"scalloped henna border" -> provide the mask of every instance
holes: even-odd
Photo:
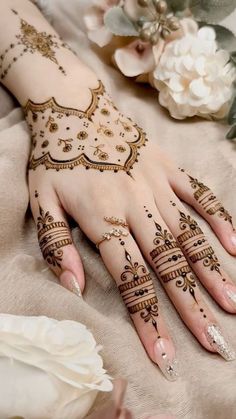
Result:
[[[146,140],[147,142],[146,134],[137,124],[133,124],[139,134],[138,139],[133,142],[126,142],[130,149],[130,153],[124,165],[120,165],[111,163],[100,163],[89,159],[84,153],[73,159],[64,161],[55,159],[51,156],[49,152],[37,159],[32,156],[29,162],[29,169],[35,170],[40,164],[45,165],[46,169],[56,169],[57,171],[68,168],[72,170],[75,167],[81,164],[88,169],[93,168],[101,171],[108,170],[112,170],[116,172],[123,170],[130,175],[130,171],[133,167],[133,165],[137,160],[138,152],[138,148],[145,145]],[[28,100],[23,110],[26,116],[28,111],[37,112],[43,111],[49,108],[61,113],[68,115],[74,115],[79,117],[80,119],[84,117],[90,119],[92,114],[96,108],[98,100],[98,95],[105,93],[105,88],[100,79],[99,81],[99,86],[95,89],[90,88],[92,95],[92,100],[86,111],[83,111],[72,108],[65,108],[57,103],[54,97],[51,98],[47,101],[41,104],[32,102],[31,100]]]

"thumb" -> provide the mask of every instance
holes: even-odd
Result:
[[[51,196],[48,192],[45,194],[35,191],[33,197],[31,195],[31,208],[37,229],[39,245],[43,256],[49,266],[59,279],[62,285],[77,295],[81,297],[85,284],[84,272],[82,262],[78,252],[72,240],[71,233],[66,218],[64,210],[60,206],[58,201]]]

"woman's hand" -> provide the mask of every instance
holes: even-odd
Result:
[[[203,346],[210,351],[219,353],[227,360],[235,359],[235,353],[223,337],[217,321],[205,302],[197,284],[196,276],[222,308],[231,313],[236,313],[236,287],[223,268],[204,234],[183,204],[182,200],[194,207],[212,227],[225,249],[236,256],[236,240],[231,217],[208,187],[172,163],[151,139],[147,140],[145,132],[117,109],[101,82],[94,76],[92,82],[84,81],[84,89],[61,103],[52,98],[43,103],[36,104],[29,100],[24,110],[32,135],[32,149],[29,165],[29,180],[32,211],[37,225],[40,246],[45,259],[64,285],[78,293],[84,289],[85,281],[80,257],[71,237],[65,214],[70,215],[93,243],[98,245],[103,261],[115,280],[142,342],[150,358],[157,363],[167,378],[174,380],[177,376],[174,346],[161,313],[161,303],[157,299],[152,280],[146,262],[150,264],[185,323]]]

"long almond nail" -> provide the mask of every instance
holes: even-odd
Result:
[[[236,309],[236,287],[232,285],[228,284],[223,286],[223,291],[227,299],[233,308]]]
[[[156,342],[154,346],[154,351],[156,362],[164,375],[167,379],[171,381],[175,381],[178,377],[179,376],[177,368],[177,360],[175,359],[173,346],[169,340],[165,338],[161,338],[156,341]]]
[[[205,335],[207,339],[210,344],[225,360],[230,361],[234,360],[236,357],[236,353],[227,340],[223,335],[221,330],[219,326],[215,324],[210,324],[206,327],[205,334]]]
[[[64,286],[68,289],[75,294],[80,297],[82,297],[82,293],[78,282],[75,277],[73,273],[67,270],[65,272],[64,270],[60,276],[60,280],[63,286]]]

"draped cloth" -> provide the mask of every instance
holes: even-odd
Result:
[[[58,319],[72,319],[84,323],[93,333],[97,342],[103,346],[102,354],[105,367],[111,376],[125,378],[128,383],[125,399],[125,405],[137,419],[142,419],[147,415],[169,412],[180,418],[193,419],[236,419],[236,361],[227,363],[216,354],[211,354],[204,349],[182,322],[158,280],[154,281],[163,314],[175,343],[181,371],[181,378],[175,382],[167,382],[156,365],[149,359],[139,339],[113,280],[103,264],[100,256],[77,227],[73,229],[73,237],[82,257],[86,275],[86,287],[83,300],[61,286],[42,258],[38,245],[35,226],[28,207],[29,199],[27,184],[27,164],[30,148],[30,136],[20,108],[1,89],[0,150],[0,253],[1,262],[0,279],[1,283],[0,312],[24,315],[44,315]],[[236,202],[234,198],[236,187],[236,149],[234,144],[225,139],[226,127],[215,122],[196,119],[189,121],[177,121],[170,118],[167,112],[159,106],[157,96],[152,89],[129,81],[111,66],[105,52],[91,46],[84,33],[82,14],[87,1],[71,0],[66,2],[62,0],[50,0],[49,6],[54,26],[59,33],[88,65],[94,68],[121,111],[129,116],[146,131],[150,140],[155,141],[182,167],[212,188],[236,220]],[[208,237],[224,267],[234,280],[236,273],[235,259],[225,251],[206,222],[188,208]],[[207,303],[231,338],[231,342],[236,346],[235,317],[223,311],[200,285]],[[100,393],[95,402],[94,409],[102,408],[109,402],[110,394]]]

